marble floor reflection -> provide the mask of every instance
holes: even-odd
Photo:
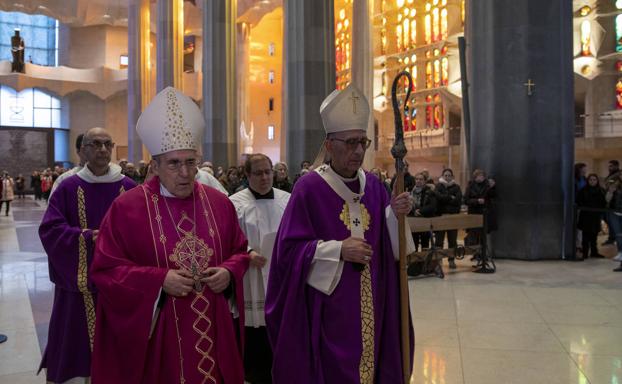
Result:
[[[607,258],[578,263],[503,261],[497,261],[498,272],[491,275],[472,274],[469,261],[458,262],[458,269],[448,273],[445,279],[429,278],[410,280],[411,306],[416,335],[413,384],[622,384],[622,274],[611,272],[615,264]],[[47,338],[47,331],[53,296],[53,286],[49,281],[46,256],[39,241],[37,229],[46,204],[28,199],[14,202],[10,216],[0,215],[0,333],[8,334],[9,340],[0,346],[0,384],[29,383],[45,383],[44,377],[35,375]],[[600,250],[611,258],[616,251],[610,246]]]

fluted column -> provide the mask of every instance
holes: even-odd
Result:
[[[371,113],[367,129],[367,137],[375,141],[374,127],[373,106],[373,47],[372,36],[370,32],[371,24],[371,11],[370,0],[354,0],[353,5],[353,22],[352,45],[352,65],[351,69],[352,81],[363,93],[367,99]],[[363,166],[368,170],[374,167],[375,163],[375,159],[374,142],[366,153]]]
[[[290,170],[294,173],[299,169],[299,164],[304,160],[313,161],[324,140],[325,134],[319,112],[323,99],[335,89],[334,6],[333,0],[297,0],[299,1],[283,1],[285,20],[285,60],[284,75],[283,130],[285,134],[285,147]]]
[[[151,98],[151,86],[150,63],[151,58],[150,47],[150,15],[149,0],[131,0],[128,9],[128,123],[128,159],[136,164],[143,159],[142,143],[136,132],[136,124],[141,113]]]
[[[221,1],[203,0],[203,111],[206,124],[203,147],[203,158],[223,167],[237,164],[237,132],[238,124],[235,112],[236,106],[236,83],[235,79],[236,63],[235,55],[236,41],[236,27],[235,23],[237,10],[236,1]]]
[[[178,89],[182,90],[183,56],[183,50],[184,18],[183,6],[184,0],[157,0],[157,62],[156,67],[157,71],[156,86],[158,92],[168,86],[172,86]]]

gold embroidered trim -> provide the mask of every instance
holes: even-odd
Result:
[[[95,325],[95,309],[93,297],[91,293],[88,289],[88,282],[87,271],[88,273],[86,240],[84,237],[84,232],[87,228],[87,225],[84,190],[79,186],[77,191],[78,199],[78,210],[80,225],[83,231],[79,236],[79,253],[77,283],[78,289],[82,294],[84,300],[90,346],[91,352],[93,348]]]
[[[351,220],[349,211],[349,207],[347,203],[344,203],[342,212],[341,212],[339,217],[340,219],[348,229],[348,230],[352,230],[352,226],[357,226],[362,225],[363,231],[368,230],[371,222],[371,217],[369,213],[364,204],[360,204],[361,212],[361,220],[363,221],[358,221],[358,219]]]
[[[191,309],[198,316],[193,323],[193,329],[199,337],[194,347],[201,357],[196,369],[204,376],[202,383],[217,383],[212,374],[217,362],[210,355],[213,349],[214,341],[207,335],[213,323],[206,314],[211,302],[201,293],[197,293],[191,304]],[[215,252],[203,240],[189,233],[176,243],[173,253],[169,257],[165,257],[167,268],[169,259],[175,263],[177,267],[191,269],[184,265],[194,257],[200,256],[201,260],[197,260],[199,265],[206,269],[209,265],[209,261]],[[156,214],[155,219],[157,223],[159,232],[159,238],[166,255],[166,237],[164,233],[158,202],[159,198],[157,194],[152,194],[151,198]],[[183,367],[183,357],[176,305],[177,300],[173,296],[173,308],[177,333],[181,367],[180,374],[180,382],[185,383]],[[204,215],[209,226],[212,238],[214,233],[208,220],[209,215],[203,203]],[[182,215],[182,222],[189,219],[186,215]],[[173,221],[173,225],[182,225]]]
[[[370,268],[368,264],[361,273],[360,289],[361,291],[361,321],[362,353],[359,367],[360,381],[361,384],[373,384],[374,380],[374,332],[375,328],[374,311]]]
[[[209,317],[204,314],[209,310],[210,302],[200,291],[192,301],[191,308],[197,317],[193,323],[193,329],[199,336],[199,338],[195,344],[195,350],[201,355],[201,359],[198,364],[197,368],[199,372],[203,374],[204,378],[201,384],[209,382],[217,384],[216,379],[212,376],[212,372],[216,365],[215,361],[210,355],[214,345],[213,340],[207,335],[212,325],[212,322]]]

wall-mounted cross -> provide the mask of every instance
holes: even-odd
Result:
[[[534,90],[536,85],[533,81],[532,83],[532,79],[528,79],[528,82],[523,84],[523,85],[527,87],[527,94],[528,96],[532,96],[533,94],[533,88]]]

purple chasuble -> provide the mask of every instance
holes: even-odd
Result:
[[[344,207],[344,200],[315,172],[311,172],[296,183],[279,229],[272,259],[266,302],[266,322],[274,354],[273,379],[274,384],[341,384],[360,383],[359,369],[363,347],[361,331],[361,273],[350,263],[345,263],[340,280],[332,293],[327,295],[310,286],[307,281],[318,241],[344,240],[352,235],[340,217]],[[371,218],[368,229],[364,232],[365,240],[374,248],[371,263],[371,278],[374,313],[374,383],[400,383],[402,379],[400,336],[398,265],[394,258],[385,218],[385,208],[390,205],[390,197],[381,182],[371,174],[366,174],[365,193],[361,200]],[[347,184],[351,190],[358,192],[359,180]]]
[[[75,377],[90,377],[91,356],[95,319],[96,290],[88,273],[94,250],[92,231],[97,229],[114,199],[124,192],[136,186],[135,182],[126,177],[117,182],[105,183],[89,183],[75,175],[64,180],[51,197],[39,230],[41,241],[48,256],[49,272],[50,280],[55,284],[54,301],[49,326],[48,342],[39,368],[47,368],[47,382],[61,383]]]

